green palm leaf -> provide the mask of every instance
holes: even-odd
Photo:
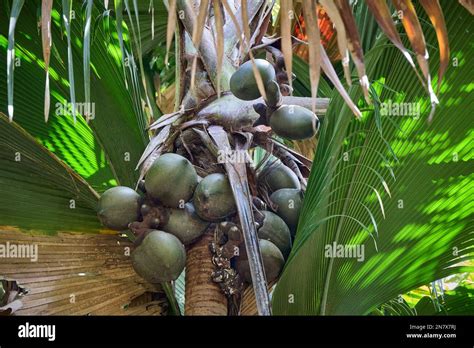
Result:
[[[141,52],[143,56],[145,56],[154,50],[158,46],[164,46],[166,39],[166,32],[168,13],[163,1],[157,0],[150,1],[138,1],[137,4],[138,13],[131,23],[129,19],[126,15],[124,18],[127,23],[127,26],[135,25],[137,32],[137,37],[139,37],[141,41]]]
[[[415,307],[417,315],[473,315],[474,311],[474,286],[470,283],[465,285],[456,287],[455,289],[444,292],[437,300],[439,304],[439,310],[437,310],[438,307],[431,297],[427,296],[422,297]]]
[[[98,196],[96,192],[79,176],[70,168],[40,144],[15,122],[10,123],[6,115],[0,112],[0,184],[2,191],[0,198],[0,225],[49,233],[60,231],[99,232],[100,225],[96,217],[95,208]]]
[[[75,126],[71,114],[61,109],[70,103],[69,82],[62,76],[68,76],[68,45],[62,24],[60,4],[55,2],[52,13],[52,50],[50,70],[51,82],[51,113],[47,124],[40,116],[44,111],[44,63],[42,59],[41,38],[37,28],[38,3],[26,2],[16,26],[16,56],[21,60],[15,71],[15,99],[16,121],[42,144],[65,162],[75,171],[82,176],[98,191],[102,191],[112,184],[118,183],[129,186],[136,185],[137,174],[134,169],[148,139],[145,129],[147,122],[139,104],[140,95],[127,90],[124,82],[118,38],[105,31],[103,26],[95,24],[91,29],[90,57],[91,71],[90,83],[91,89],[90,99],[95,108],[95,118],[87,124],[83,118],[79,116]],[[73,68],[76,86],[84,86],[84,77],[80,72],[84,71],[83,42],[84,24],[81,20],[81,11],[86,11],[78,3],[74,3],[75,16],[71,21],[71,44]],[[7,36],[8,11],[0,11],[0,61],[6,62],[8,41]],[[7,105],[6,85],[0,85],[0,110],[6,113]],[[76,88],[75,92],[76,102],[85,102],[84,88]],[[92,8],[91,18],[100,18],[102,11],[98,4]],[[6,80],[6,69],[0,69],[0,79]],[[132,71],[134,66],[128,66],[127,70]]]
[[[414,288],[454,273],[470,271],[473,267],[463,266],[461,262],[473,258],[473,204],[465,204],[466,198],[474,195],[472,168],[472,152],[473,130],[466,127],[474,109],[467,96],[470,74],[464,58],[473,54],[473,47],[462,35],[474,29],[468,13],[455,2],[444,3],[453,56],[459,60],[459,67],[450,67],[447,79],[441,89],[441,105],[437,111],[435,121],[429,126],[425,121],[430,110],[430,104],[410,67],[396,49],[387,46],[384,37],[365,54],[370,77],[380,77],[379,81],[371,81],[380,101],[413,102],[420,104],[421,118],[388,116],[383,118],[379,112],[366,112],[361,122],[351,119],[351,113],[335,93],[321,129],[318,145],[294,247],[273,296],[274,314],[367,314],[380,305]],[[335,242],[340,245],[364,245],[364,263],[352,258],[325,257],[326,246]],[[424,29],[428,45],[435,47],[436,35],[426,23]],[[362,96],[355,88],[351,88],[351,96],[356,100]],[[384,219],[377,194],[381,196],[386,218]],[[439,62],[434,51],[431,63],[436,66]],[[390,169],[380,153],[390,161]],[[364,206],[368,206],[372,214],[368,214]],[[373,216],[378,224],[372,223]]]

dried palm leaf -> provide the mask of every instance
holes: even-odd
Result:
[[[221,1],[224,6],[224,11],[226,18],[232,19],[226,23],[224,27],[225,39],[225,51],[228,56],[231,56],[236,44],[241,42],[242,38],[243,25],[241,21],[242,16],[233,19],[234,14],[241,12],[237,7],[237,3],[233,0],[226,1],[226,0]],[[270,3],[272,3],[276,0],[252,0],[247,7],[247,16],[251,22],[260,10],[263,4],[271,7]],[[258,35],[258,28],[261,28],[258,23],[254,34],[250,41],[252,45],[255,41],[254,40]],[[241,52],[241,56],[245,56],[247,52],[245,52],[244,48],[241,44],[240,48]],[[261,11],[261,18],[263,14],[263,11]]]
[[[395,26],[388,6],[385,1],[375,0],[365,0],[369,9],[380,27],[385,34],[396,47],[401,51],[420,79],[423,84],[425,84],[423,80],[416,69],[415,64],[410,54],[403,44],[401,40],[397,30]]]
[[[426,79],[429,74],[429,70],[427,61],[428,57],[424,36],[414,7],[411,1],[407,0],[394,0],[392,1],[398,12],[406,32],[411,45],[417,57],[418,62],[425,78]]]
[[[421,4],[428,15],[436,31],[440,54],[440,64],[438,73],[437,92],[439,93],[441,83],[445,72],[449,63],[449,57],[450,53],[447,30],[446,25],[441,7],[438,0],[420,0]]]
[[[24,0],[15,0],[12,4],[9,26],[8,35],[7,62],[7,74],[8,96],[8,114],[10,122],[12,121],[14,112],[13,101],[14,70],[15,58],[15,39],[14,37],[16,24],[20,13],[24,3]]]
[[[214,94],[217,89],[217,57],[214,46],[214,39],[210,29],[207,25],[201,29],[203,29],[200,44],[198,48],[199,52],[199,56],[203,67],[208,76],[212,86],[207,82],[203,83],[207,85],[205,89],[205,94],[208,92]],[[179,18],[185,30],[192,38],[192,34],[196,25],[197,19],[195,11],[192,6],[192,2],[184,0],[179,0],[177,3]],[[226,91],[229,87],[229,80],[231,75],[235,70],[228,58],[223,60],[221,79],[221,89]],[[195,54],[195,52],[191,52],[190,48],[185,49],[191,54]],[[192,74],[195,79],[201,74]],[[201,67],[196,64],[196,71]],[[205,99],[211,95],[203,95]],[[195,81],[195,85],[197,85],[197,81]]]
[[[290,87],[290,90],[292,90],[292,58],[293,54],[291,32],[291,23],[294,15],[293,13],[292,0],[281,0],[280,5],[280,10],[281,42],[282,52],[284,57],[285,67]]]
[[[311,0],[303,0],[303,12],[305,20],[308,39],[309,51],[309,68],[310,72],[311,94],[313,100],[312,107],[312,111],[315,112],[316,106],[317,89],[318,89],[320,74],[321,57],[320,48],[320,35],[315,3]]]
[[[175,31],[177,21],[176,10],[176,0],[169,0],[168,13],[167,29],[166,40],[166,46],[165,65],[168,66],[169,52]]]
[[[83,59],[83,66],[85,99],[85,103],[87,107],[85,115],[86,121],[89,121],[91,116],[90,111],[91,111],[90,104],[90,94],[91,90],[90,85],[90,68],[91,64],[90,59],[91,31],[92,10],[93,2],[92,0],[87,0],[86,11],[86,17],[84,29]]]
[[[238,20],[234,13],[234,11],[230,6],[228,2],[228,0],[221,0],[222,4],[225,10],[225,12],[230,18],[235,30],[237,34],[238,40],[241,44],[242,46],[242,30]]]
[[[334,68],[324,48],[321,43],[321,66],[323,70],[326,75],[334,85],[337,90],[356,117],[356,118],[360,119],[362,115],[359,109],[354,103],[350,97],[340,81]]]
[[[239,21],[235,15],[227,0],[222,0],[222,3],[225,10],[225,12],[230,18],[233,25],[233,30],[235,30],[236,36],[240,45],[240,54],[242,57],[243,51],[242,53],[243,47],[243,35],[242,31],[241,26],[239,23]],[[234,48],[235,44],[231,46],[232,50]]]
[[[464,7],[473,15],[474,15],[474,0],[459,0],[459,3]]]
[[[167,303],[162,288],[148,283],[138,276],[133,270],[130,257],[124,255],[124,250],[134,247],[123,235],[109,230],[101,230],[105,233],[77,233],[62,231],[53,236],[2,226],[0,230],[0,243],[32,244],[36,246],[41,255],[32,267],[29,259],[16,258],[0,263],[0,275],[8,277],[8,281],[0,281],[0,285],[7,283],[6,289],[11,295],[19,294],[24,307],[18,308],[18,302],[7,305],[13,310],[17,309],[16,315],[165,315]],[[155,298],[160,297],[159,305],[150,298],[142,298],[146,294],[154,294]],[[70,301],[70,294],[75,294],[75,301]]]
[[[259,19],[255,27],[254,33],[252,35],[250,41],[251,47],[255,44],[260,43],[267,32],[269,25],[271,21],[271,14],[274,4],[276,0],[264,1],[264,5],[260,13]],[[254,21],[254,19],[250,18],[252,16],[249,16],[250,21]]]
[[[155,34],[155,20],[154,9],[154,5],[153,0],[150,0],[149,8],[148,13],[151,13],[151,26],[152,40],[154,40]]]
[[[68,65],[68,73],[70,88],[71,105],[74,123],[76,123],[76,108],[75,89],[73,65],[72,38],[71,40],[71,17],[72,1],[68,0],[62,0],[63,15],[63,19],[67,37]]]
[[[245,42],[248,46],[249,43],[250,37],[250,30],[248,14],[247,1],[248,0],[242,0],[241,3],[241,9],[240,7],[241,12],[242,26]]]
[[[141,176],[144,176],[153,162],[157,157],[150,159],[156,150],[160,148],[170,135],[171,125],[167,125],[154,137],[153,137],[145,149],[142,155],[137,164],[136,169],[142,167],[141,172]]]
[[[407,34],[407,36],[413,49],[416,54],[417,60],[426,82],[426,86],[431,99],[432,110],[428,119],[430,122],[434,114],[435,106],[439,102],[432,88],[428,62],[429,55],[426,46],[425,40],[416,11],[411,0],[392,0],[393,3],[400,15],[402,23]]]
[[[244,40],[246,44],[246,49],[249,53],[249,57],[252,63],[252,69],[254,74],[258,89],[264,100],[267,100],[266,96],[265,87],[260,73],[255,63],[253,53],[250,48],[250,25],[248,15],[247,4],[247,0],[242,0],[241,5],[241,12],[243,27]]]
[[[337,41],[338,47],[342,60],[341,62],[343,67],[345,78],[348,85],[351,86],[352,84],[351,74],[349,64],[349,53],[347,39],[344,24],[337,8],[332,0],[319,0],[320,4],[323,6],[336,29],[337,35]]]
[[[178,110],[178,111],[163,115],[157,120],[150,125],[147,129],[150,130],[156,130],[165,126],[173,123],[183,116],[184,113],[183,110]]]
[[[224,55],[224,34],[223,27],[224,25],[223,14],[221,10],[220,2],[217,0],[213,0],[213,6],[215,19],[216,37],[216,42],[217,64],[217,94],[220,98],[221,90],[221,74]]]
[[[347,0],[335,0],[335,3],[345,27],[349,49],[358,73],[360,83],[367,103],[371,103],[368,90],[369,90],[369,82],[366,74],[364,61],[363,52],[357,27],[351,8]]]
[[[199,6],[199,11],[196,22],[195,22],[192,35],[192,40],[194,47],[198,50],[200,45],[204,28],[208,13],[209,5],[209,0],[202,0]],[[192,91],[195,85],[195,79],[197,64],[198,55],[196,55],[193,60],[192,68],[191,73],[191,80],[190,87]]]
[[[240,310],[239,315],[242,316],[254,316],[258,315],[257,305],[254,292],[252,287],[251,286],[247,286],[243,292],[240,306]],[[270,292],[277,282],[273,281],[269,283],[267,287],[269,292]]]
[[[52,44],[51,21],[51,16],[52,6],[53,0],[42,0],[41,19],[41,25],[42,41],[43,57],[45,65],[46,77],[45,87],[44,110],[45,122],[47,122],[49,117],[50,105],[50,96],[49,73],[49,69],[51,49]]]

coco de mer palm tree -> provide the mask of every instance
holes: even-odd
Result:
[[[370,73],[384,65],[372,57],[364,58],[363,41],[357,28],[359,18],[348,1],[281,1],[278,8],[275,2],[221,1],[168,1],[165,60],[175,58],[174,110],[155,102],[149,87],[160,88],[145,63],[149,57],[144,53],[138,4],[118,1],[114,4],[120,63],[128,90],[133,97],[132,109],[140,116],[139,127],[151,138],[138,161],[138,178],[132,174],[127,186],[117,185],[102,192],[96,213],[105,228],[128,232],[135,245],[130,256],[134,270],[148,282],[164,289],[174,312],[179,312],[174,298],[178,281],[185,283],[185,314],[245,314],[246,301],[254,302],[258,315],[271,315],[269,291],[276,282],[277,309],[292,313],[295,301],[311,302],[312,297],[318,303],[307,312],[338,313],[331,305],[331,272],[339,267],[337,257],[328,258],[321,264],[327,276],[296,293],[291,289],[292,267],[307,257],[310,278],[316,272],[314,258],[322,253],[311,247],[311,240],[322,239],[317,247],[350,240],[343,227],[349,220],[356,224],[347,226],[356,240],[360,229],[377,252],[378,229],[373,206],[369,208],[352,192],[360,190],[358,177],[362,168],[375,176],[361,186],[373,194],[375,206],[385,215],[380,188],[372,186],[377,181],[389,197],[391,192],[380,170],[363,161],[364,154],[342,151],[341,144],[351,145],[350,149],[371,149],[371,157],[387,162],[385,152],[393,152],[393,148],[370,143],[385,140],[377,114],[380,106],[378,83],[370,79]],[[449,50],[445,21],[439,2],[422,1],[416,10],[411,1],[393,1],[393,8],[384,1],[366,1],[365,12],[374,15],[372,20],[401,53],[417,80],[416,85],[428,98],[429,118],[433,119],[438,98],[432,87],[425,41],[417,12],[423,8],[435,26],[440,52],[438,91],[449,61]],[[351,119],[324,115],[328,99],[317,98],[320,85],[328,86],[328,81],[342,98],[334,109],[347,117],[347,110],[360,120],[365,112],[374,112],[373,126],[381,134],[365,128],[366,143],[349,133]],[[13,118],[14,31],[24,1],[12,1],[7,65],[9,118]],[[92,1],[87,1],[83,44],[85,102],[90,104],[91,76],[91,26]],[[293,49],[303,48],[309,71],[309,97],[293,96],[298,77],[293,74]],[[74,117],[76,113],[71,33],[72,13],[69,2],[64,0],[62,8],[67,37],[69,93]],[[45,67],[47,71],[51,52],[51,18],[58,14],[50,1],[43,1],[41,21]],[[324,15],[331,20],[337,33],[333,53],[321,41],[320,25]],[[320,131],[315,163],[292,148],[302,143],[312,143]],[[393,19],[403,24],[417,63],[405,47]],[[341,60],[347,86],[357,85],[347,91],[333,65],[334,57]],[[123,43],[123,13],[127,16],[131,50]],[[342,166],[353,154],[358,160],[349,175]],[[49,114],[49,87],[47,83],[44,116]],[[157,105],[170,112],[157,118]],[[292,37],[295,25],[303,33],[301,37]],[[351,76],[349,56],[354,63],[356,76]],[[366,311],[374,306],[362,303],[359,311]],[[360,216],[365,210],[372,228]],[[93,129],[95,120],[84,114]],[[353,213],[351,202],[362,208]],[[385,42],[371,43],[378,50]],[[337,191],[346,196],[331,196]],[[175,51],[171,52],[173,36]],[[321,67],[327,80],[320,75]],[[332,182],[338,176],[342,182]]]

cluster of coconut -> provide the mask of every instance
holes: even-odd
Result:
[[[193,165],[186,157],[173,153],[166,153],[157,158],[147,172],[138,192],[130,188],[121,186],[112,188],[103,193],[99,201],[98,215],[103,225],[111,229],[120,230],[131,229],[137,237],[137,246],[132,254],[133,266],[136,272],[150,283],[168,282],[177,279],[185,267],[186,255],[185,246],[191,244],[201,237],[205,231],[226,222],[238,223],[237,208],[229,180],[225,174],[215,173],[200,178]],[[258,172],[257,185],[266,194],[254,199],[262,203],[254,205],[257,230],[267,281],[272,281],[278,277],[291,250],[292,242],[297,226],[303,195],[301,184],[296,174],[279,160],[270,161]],[[277,105],[272,111],[269,124],[277,135],[291,140],[311,138],[316,133],[318,122],[316,116],[310,111],[297,105]],[[251,62],[246,62],[233,75],[230,82],[231,92],[238,98],[244,100],[254,100],[261,96],[256,83]],[[244,281],[251,282],[250,270],[243,243],[239,251],[232,259],[232,266],[240,275]],[[275,70],[271,64],[264,60],[256,59],[255,63],[266,87],[275,81]]]
[[[185,157],[172,153],[167,153],[157,158],[146,174],[144,184],[140,186],[141,195],[131,188],[121,186],[112,188],[106,191],[99,200],[98,215],[103,225],[109,228],[117,230],[132,229],[138,237],[137,246],[132,253],[133,267],[138,274],[151,283],[158,283],[176,280],[185,267],[186,253],[184,245],[191,243],[201,236],[213,220],[229,214],[235,210],[235,206],[229,184],[224,175],[220,174],[214,174],[200,180],[193,165]],[[205,200],[208,195],[220,195],[218,209],[209,209],[209,203]]]
[[[291,250],[293,240],[296,230],[303,199],[303,192],[299,181],[296,175],[287,167],[280,162],[269,162],[258,175],[257,181],[259,186],[264,186],[266,192],[271,193],[269,194],[270,204],[276,209],[272,211],[269,205],[265,205],[263,209],[259,210],[256,215],[259,241],[266,277],[269,282],[276,279],[279,275]],[[236,259],[236,268],[245,281],[251,283],[250,269],[244,253],[244,256]]]
[[[274,210],[261,210],[264,218],[258,230],[261,251],[267,280],[271,281],[277,278],[282,269],[291,250],[292,240],[296,231],[303,199],[303,192],[300,181],[294,172],[280,161],[269,161],[259,173],[257,183],[259,187],[264,188],[265,196],[270,197],[267,206]],[[274,66],[266,60],[260,59],[255,59],[241,65],[231,78],[230,83],[230,88],[233,95],[242,100],[249,101],[259,99],[261,95],[254,73],[254,67],[258,70],[267,96],[265,109],[266,115],[264,123],[270,126],[276,135],[289,140],[302,140],[312,138],[317,132],[319,125],[319,120],[313,112],[298,105],[286,105],[281,103],[280,88]],[[251,282],[248,261],[238,257],[236,265],[237,269],[246,281]]]
[[[237,71],[232,76],[230,80],[230,88],[232,93],[239,99],[248,101],[260,98],[261,96],[254,73],[254,66],[259,72],[267,97],[268,108],[271,112],[269,116],[269,125],[274,133],[281,137],[291,140],[302,140],[311,138],[316,135],[319,125],[319,121],[315,114],[307,108],[297,105],[289,105],[281,104],[280,97],[280,91],[274,67],[268,61],[261,59],[254,59],[253,64],[252,61],[248,61],[241,65]]]
[[[157,283],[175,280],[184,269],[186,257],[185,246],[194,242],[204,233],[211,223],[235,220],[236,206],[231,188],[227,177],[220,173],[211,174],[203,178],[199,178],[192,164],[185,157],[172,153],[168,153],[159,157],[150,168],[145,178],[143,191],[138,192],[128,187],[120,186],[112,188],[103,193],[99,201],[98,214],[103,225],[111,229],[121,231],[136,225],[142,225],[144,229],[139,244],[132,253],[133,266],[137,273],[151,283]],[[299,212],[302,202],[302,193],[298,179],[294,173],[281,163],[273,163],[262,170],[258,178],[259,184],[265,185],[272,192],[270,198],[278,209],[274,212],[267,210],[262,211],[258,232],[265,270],[269,281],[275,279],[279,274],[291,249],[291,240],[297,224]],[[243,249],[235,261],[235,266],[244,280],[251,282],[248,263]]]

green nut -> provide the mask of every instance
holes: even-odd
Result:
[[[274,213],[269,211],[261,211],[264,215],[264,220],[262,226],[258,230],[257,234],[260,239],[264,239],[270,241],[276,245],[280,250],[285,258],[286,259],[290,253],[291,247],[291,236],[290,231],[283,219]]]
[[[289,168],[285,165],[280,162],[273,162],[266,165],[263,170],[259,173],[258,178],[258,184],[265,187],[271,192],[284,188],[289,188],[300,189],[301,187],[299,180],[295,173]]]
[[[166,153],[157,158],[149,169],[145,177],[145,186],[147,193],[150,197],[168,207],[176,208],[188,201],[192,196],[195,188],[198,182],[198,176],[193,166],[185,157],[172,153]]]
[[[267,282],[271,282],[277,278],[281,272],[285,263],[285,260],[280,250],[276,245],[269,241],[263,239],[259,239],[259,244],[262,257]],[[249,283],[252,283],[250,269],[248,260],[243,258],[239,258],[236,263],[236,268],[238,272],[241,276],[243,280]]]
[[[210,223],[199,218],[195,211],[194,204],[187,202],[183,209],[177,208],[169,209],[169,217],[167,223],[163,226],[163,230],[174,235],[180,239],[183,244],[188,244],[192,242],[202,235],[209,225]]]
[[[244,100],[255,100],[261,96],[254,74],[252,65],[252,61],[249,60],[241,65],[237,71],[232,74],[230,81],[230,91],[238,98]],[[267,61],[263,59],[254,59],[255,65],[259,72],[263,82],[263,86],[266,86],[269,81],[275,80],[276,74],[273,66]]]
[[[140,215],[141,198],[139,194],[131,188],[122,186],[118,186],[109,189],[103,193],[99,200],[97,210],[99,219],[105,227],[115,230],[122,230],[127,229],[130,223],[138,220]]]
[[[133,268],[142,278],[151,283],[161,283],[176,280],[184,269],[186,260],[186,254],[184,246],[178,238],[171,234],[162,231],[154,230],[147,235],[142,242],[131,254]]]
[[[303,195],[301,190],[297,189],[280,189],[271,194],[270,199],[277,207],[276,213],[284,220],[289,227],[293,235],[296,231],[296,230],[303,201]]]
[[[273,131],[278,135],[284,138],[292,140],[302,140],[311,138],[316,134],[319,127],[319,120],[313,112],[303,107],[296,105],[283,105],[271,114],[270,121],[270,125]]]
[[[203,219],[207,221],[218,221],[223,219],[236,212],[236,206],[235,201],[231,187],[227,177],[223,174],[219,173],[215,173],[209,175],[202,179],[196,188],[194,195],[193,201],[197,214]]]

